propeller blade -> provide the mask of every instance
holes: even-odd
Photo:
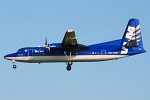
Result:
[[[46,36],[45,45],[47,45],[47,38]]]
[[[50,47],[49,49],[47,42],[47,38],[46,36],[44,48],[47,50],[47,48],[49,52],[50,51]]]

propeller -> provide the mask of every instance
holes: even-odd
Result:
[[[49,52],[50,50],[50,49],[47,44],[47,38],[46,36],[44,48],[46,48],[47,51],[47,48]]]

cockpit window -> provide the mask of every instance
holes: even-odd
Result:
[[[19,50],[16,52],[24,52],[24,50]]]

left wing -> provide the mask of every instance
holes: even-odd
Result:
[[[66,31],[66,33],[62,42],[62,46],[64,50],[64,51],[73,52],[77,52],[90,49],[89,47],[82,45],[78,45],[77,40],[75,35],[75,31],[71,30],[67,30],[69,31]]]

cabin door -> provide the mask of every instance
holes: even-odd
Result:
[[[106,55],[106,50],[101,50],[101,55]]]
[[[33,54],[33,49],[28,49],[28,56],[32,56]]]

